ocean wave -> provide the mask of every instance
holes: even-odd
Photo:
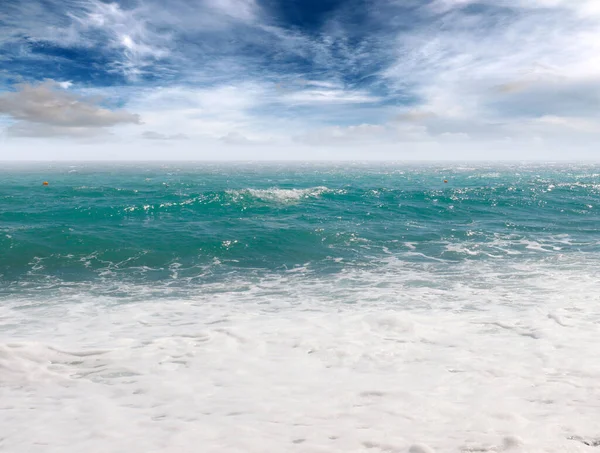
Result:
[[[269,453],[277,451],[500,452],[584,452],[598,437],[596,395],[600,371],[595,354],[600,313],[597,309],[600,266],[596,181],[577,182],[570,176],[547,170],[521,176],[498,168],[502,178],[482,182],[459,170],[445,185],[441,172],[407,168],[407,175],[373,172],[274,171],[191,171],[181,180],[144,172],[137,168],[119,175],[78,174],[69,179],[50,178],[50,187],[25,188],[18,174],[1,186],[13,199],[0,199],[0,427],[0,450],[23,453],[31,451],[113,453],[185,451]],[[97,193],[95,186],[131,188]],[[479,167],[478,174],[497,171]],[[585,217],[575,210],[589,208]]]
[[[185,451],[191,445],[203,445],[205,451],[362,451],[368,449],[405,452],[450,451],[587,451],[585,445],[570,440],[570,436],[597,436],[597,407],[589,402],[600,376],[594,355],[599,317],[593,307],[599,267],[528,262],[520,266],[468,263],[458,266],[411,266],[392,260],[375,271],[355,270],[336,275],[317,276],[301,271],[251,280],[248,275],[189,291],[185,297],[152,296],[155,286],[122,287],[130,299],[108,297],[99,287],[95,296],[82,288],[42,295],[51,303],[31,307],[31,297],[3,299],[0,305],[0,386],[4,387],[0,420],[6,432],[2,444],[9,452],[29,452],[41,442],[47,451],[135,452],[155,451],[158,444],[167,446],[159,451]],[[249,423],[253,428],[230,435]],[[503,448],[521,444],[531,448]],[[548,425],[565,428],[548,431]]]
[[[234,201],[240,201],[249,197],[260,200],[269,202],[286,203],[296,202],[305,199],[317,198],[323,194],[335,192],[328,188],[323,186],[319,186],[317,187],[298,189],[286,189],[273,187],[268,189],[254,189],[250,188],[238,190],[227,190],[226,193],[231,196]]]
[[[0,273],[6,282],[54,278],[71,280],[134,278],[147,281],[194,278],[204,274],[204,267],[219,261],[221,269],[288,269],[308,263],[326,272],[336,272],[340,268],[327,263],[327,257],[340,258],[345,266],[369,265],[386,256],[394,256],[406,262],[517,259],[534,256],[542,260],[562,254],[584,255],[598,252],[596,225],[600,213],[597,202],[598,180],[579,181],[561,171],[522,172],[521,177],[489,166],[454,175],[445,185],[439,171],[407,169],[406,174],[388,169],[366,172],[345,171],[259,172],[203,172],[172,176],[153,174],[153,181],[145,181],[147,174],[139,171],[117,175],[88,173],[61,180],[56,176],[48,188],[34,190],[17,185],[19,178],[13,176],[3,186],[9,199],[0,199]],[[468,179],[475,174],[493,176],[497,173],[502,177],[487,181]],[[572,243],[554,243],[552,237],[569,233]],[[183,266],[174,273],[169,266],[178,261]]]

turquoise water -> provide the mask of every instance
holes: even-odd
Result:
[[[368,164],[62,164],[8,165],[0,170],[0,427],[0,449],[16,453],[47,452],[133,453],[162,452],[444,452],[448,451],[585,452],[598,438],[600,366],[596,356],[600,311],[600,165]]]
[[[547,166],[515,165],[470,167],[434,165],[424,166],[347,164],[340,165],[248,164],[38,164],[32,167],[8,167],[0,171],[0,280],[5,291],[43,283],[82,282],[117,279],[134,282],[199,283],[233,274],[289,271],[300,266],[316,274],[339,272],[350,267],[374,267],[391,256],[406,262],[450,265],[467,260],[545,260],[557,255],[593,254],[600,251],[600,167],[579,165]]]

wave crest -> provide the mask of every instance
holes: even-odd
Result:
[[[231,190],[225,192],[237,201],[245,197],[249,197],[263,201],[285,203],[296,202],[304,199],[317,198],[323,194],[332,192],[329,188],[322,186],[302,189],[284,189],[275,187],[267,189],[253,189]]]

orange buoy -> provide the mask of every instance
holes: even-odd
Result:
[[[448,183],[448,180],[444,180],[444,183]]]
[[[46,181],[44,181],[43,184],[43,186],[47,186],[50,184]]]

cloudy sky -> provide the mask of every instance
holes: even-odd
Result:
[[[596,159],[600,158],[600,0],[167,0],[0,0],[0,160],[29,159],[419,159]]]

